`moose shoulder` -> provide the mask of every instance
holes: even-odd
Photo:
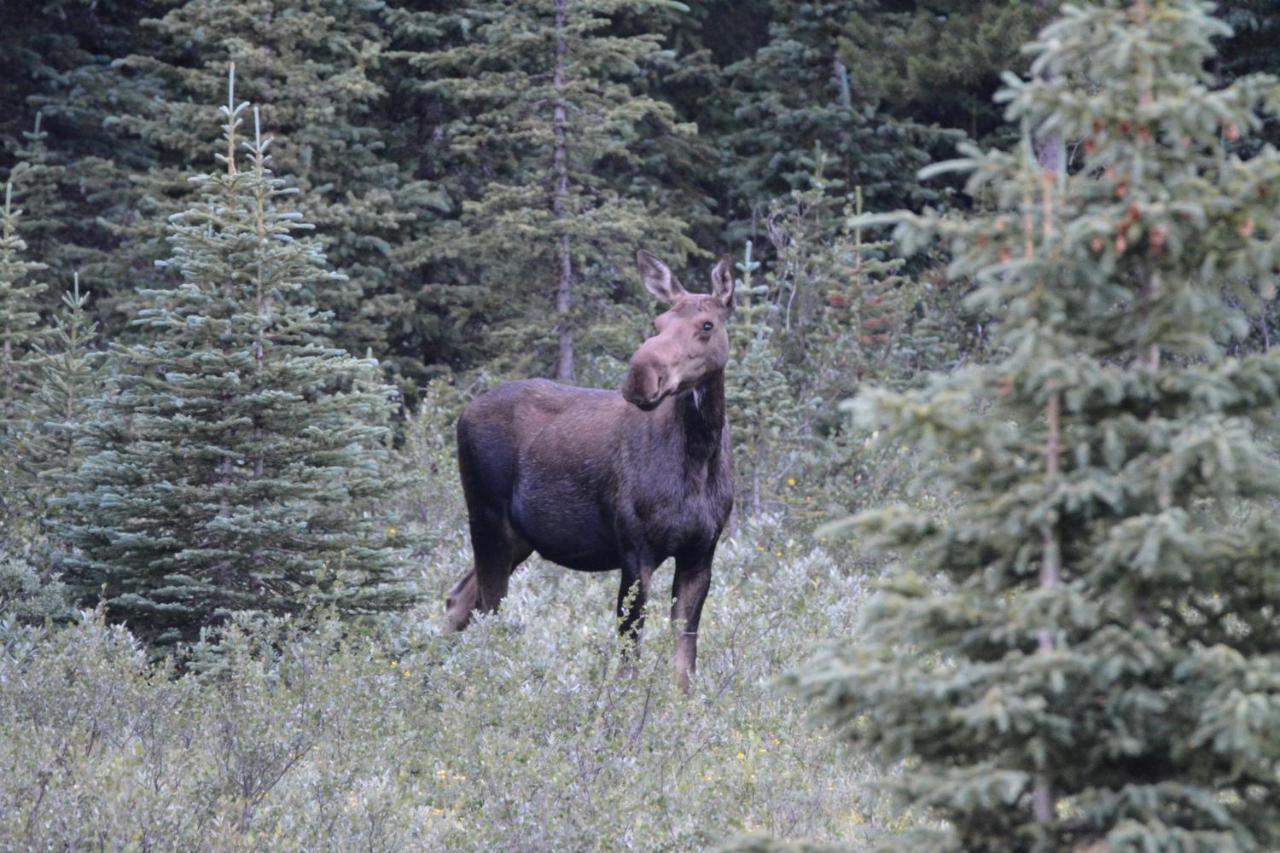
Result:
[[[725,410],[724,371],[730,350],[726,324],[733,309],[733,280],[727,259],[713,269],[711,294],[687,293],[663,262],[643,251],[637,257],[642,280],[650,293],[670,307],[654,321],[655,333],[634,353],[620,391],[574,388],[539,379],[506,383],[474,399],[458,421],[458,460],[468,511],[475,566],[452,589],[446,603],[449,626],[461,631],[474,610],[495,611],[506,593],[510,574],[533,552],[566,567],[582,571],[622,570],[617,606],[623,635],[638,639],[652,573],[666,558],[675,557],[672,619],[677,628],[675,668],[679,685],[686,690],[695,668],[697,631],[716,545],[732,508],[733,488],[729,436]]]

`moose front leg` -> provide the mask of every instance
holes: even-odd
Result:
[[[702,610],[711,582],[711,569],[714,550],[714,544],[707,552],[677,557],[675,574],[673,582],[673,601],[671,619],[675,635],[674,665],[677,683],[682,691],[689,692],[691,679],[696,673],[697,634]]]
[[[638,641],[644,622],[644,609],[646,605],[653,568],[647,564],[640,567],[623,567],[617,602],[617,615],[619,619],[619,633],[624,638]]]
[[[634,674],[633,664],[638,654],[640,635],[643,628],[645,611],[653,568],[651,559],[623,565],[617,603],[617,614],[619,621],[619,633],[624,642],[624,653],[623,674]]]

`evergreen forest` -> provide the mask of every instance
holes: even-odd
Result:
[[[0,850],[627,850],[1266,851],[1280,849],[1280,347],[1280,7],[1261,0],[0,0]],[[616,572],[574,572],[536,556],[514,573],[502,607],[450,632],[444,601],[473,563],[454,427],[465,405],[508,379],[617,390],[657,317],[654,256],[691,291],[732,295],[724,392],[733,454],[734,508],[715,555],[693,682],[683,691],[671,667],[685,621],[667,617],[672,564],[657,567],[643,642],[633,643]]]

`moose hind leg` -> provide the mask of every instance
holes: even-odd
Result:
[[[471,537],[475,562],[474,573],[476,577],[477,591],[476,610],[487,613],[495,612],[506,595],[510,576],[517,566],[532,553],[532,547],[514,528],[507,516],[489,512],[482,512],[478,520],[474,515],[471,520]]]
[[[445,600],[446,614],[446,633],[452,633],[464,630],[470,622],[471,616],[478,602],[479,589],[475,569],[471,568],[454,586],[447,595]]]

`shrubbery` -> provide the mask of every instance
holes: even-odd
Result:
[[[0,629],[0,847],[124,845],[181,848],[366,849],[699,849],[754,832],[857,845],[898,826],[870,786],[878,772],[808,723],[805,706],[775,687],[775,675],[797,664],[821,639],[848,629],[865,600],[868,580],[837,554],[791,539],[775,518],[745,524],[720,552],[703,622],[700,676],[689,699],[675,692],[669,670],[671,638],[663,607],[654,607],[635,678],[621,680],[613,608],[615,578],[566,572],[538,561],[519,571],[500,613],[451,638],[438,632],[439,599],[364,631],[331,619],[308,629],[292,621],[245,622],[230,628],[209,672],[179,676],[167,665],[155,665],[132,636],[90,611],[64,629]],[[470,550],[460,534],[423,548],[422,587],[443,591],[467,565]],[[438,519],[440,528],[463,529],[457,497],[451,517]]]

